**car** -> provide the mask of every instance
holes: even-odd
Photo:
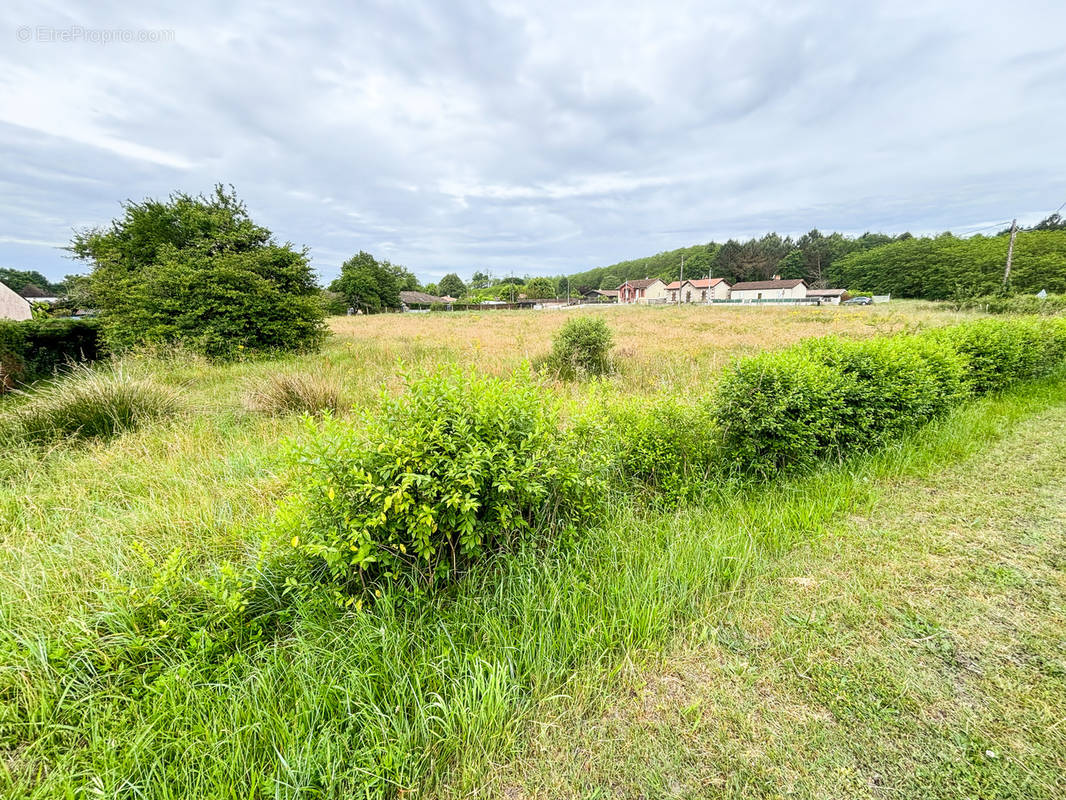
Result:
[[[873,302],[871,297],[865,296],[851,297],[847,300],[843,301],[843,305],[871,305]]]

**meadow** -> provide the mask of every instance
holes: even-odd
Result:
[[[143,353],[123,359],[120,369],[149,378],[180,396],[179,412],[115,437],[7,448],[0,469],[0,629],[4,630],[0,690],[0,789],[9,796],[224,797],[340,797],[475,794],[507,759],[521,755],[538,720],[551,718],[554,703],[602,703],[616,680],[636,663],[653,663],[670,643],[710,626],[735,591],[782,553],[871,501],[873,485],[963,459],[1046,406],[1063,401],[1061,384],[1051,380],[969,406],[930,427],[920,444],[905,440],[877,453],[755,489],[715,492],[670,510],[613,500],[606,519],[566,540],[513,551],[418,607],[384,598],[357,611],[316,607],[297,611],[283,633],[206,663],[182,653],[162,653],[115,684],[83,651],[64,649],[64,637],[93,636],[114,602],[116,587],[150,587],[161,580],[172,553],[181,553],[181,571],[206,576],[221,564],[254,562],[294,481],[289,451],[308,434],[305,421],[262,401],[265,388],[276,375],[313,375],[334,388],[341,419],[373,411],[403,391],[402,373],[453,365],[500,377],[546,354],[557,331],[574,314],[601,315],[614,332],[619,373],[596,382],[547,381],[544,388],[572,418],[607,398],[622,400],[707,396],[731,360],[830,334],[856,340],[930,330],[976,317],[916,302],[897,302],[871,308],[595,308],[581,311],[399,314],[334,318],[326,345],[319,354],[219,364],[183,353]],[[15,395],[2,401],[9,412],[29,401]]]

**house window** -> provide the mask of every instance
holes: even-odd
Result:
[[[686,293],[685,300],[686,303],[691,302],[691,291],[687,291]]]
[[[707,292],[706,290],[702,290],[701,295],[701,302],[705,302],[707,299]]]

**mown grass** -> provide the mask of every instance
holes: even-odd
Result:
[[[824,536],[773,561],[738,593],[714,603],[664,651],[626,665],[611,686],[590,688],[540,709],[530,745],[520,757],[498,766],[483,795],[513,798],[597,797],[820,798],[1059,798],[1066,786],[1066,662],[1062,659],[1066,502],[1063,447],[1066,442],[1066,400],[1061,387],[1024,397],[1019,392],[956,415],[931,435],[878,456],[874,477],[851,514],[832,519]]]
[[[994,437],[1041,403],[1061,398],[1061,388],[1030,389],[978,405],[928,430],[921,443],[896,447],[897,460],[858,462],[755,494],[717,494],[710,488],[701,506],[666,516],[619,506],[607,524],[573,539],[514,554],[419,607],[382,601],[358,614],[314,606],[302,609],[285,636],[209,664],[183,652],[160,653],[151,679],[119,684],[86,663],[66,661],[50,647],[61,631],[90,629],[100,608],[103,571],[135,584],[147,576],[133,543],[139,539],[158,560],[175,546],[186,551],[192,569],[207,573],[218,560],[247,558],[258,548],[256,521],[270,512],[282,494],[281,440],[296,433],[297,421],[242,412],[241,386],[278,366],[259,362],[222,367],[196,361],[157,360],[150,367],[161,382],[184,386],[191,418],[124,434],[110,442],[19,451],[0,468],[0,529],[5,539],[0,574],[0,626],[7,634],[0,680],[0,787],[9,794],[47,797],[91,791],[116,796],[345,796],[467,791],[479,786],[492,762],[514,751],[552,696],[600,694],[627,661],[657,650],[684,626],[695,625],[752,569],[863,500],[866,481],[952,458]],[[467,359],[470,346],[453,338],[432,344],[416,338],[406,342],[337,339],[320,357],[287,360],[286,369],[327,364],[347,377],[353,403],[373,407],[376,381],[393,382],[397,355],[415,363]],[[610,388],[622,392],[643,390],[660,353],[641,354]],[[645,325],[661,310],[613,310]],[[672,382],[686,371],[665,369],[657,380],[676,391],[688,386]],[[578,403],[588,388],[561,390]]]

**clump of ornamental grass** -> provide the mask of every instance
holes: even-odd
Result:
[[[96,369],[76,365],[64,376],[27,393],[24,402],[15,407],[3,427],[9,434],[30,440],[42,441],[66,438],[109,438],[156,420],[175,415],[183,406],[179,392],[147,376],[139,375],[124,367]]]
[[[291,372],[274,372],[247,385],[244,395],[245,406],[251,411],[277,416],[299,413],[319,415],[327,411],[335,413],[341,412],[344,406],[342,386],[337,377],[329,373]]]

